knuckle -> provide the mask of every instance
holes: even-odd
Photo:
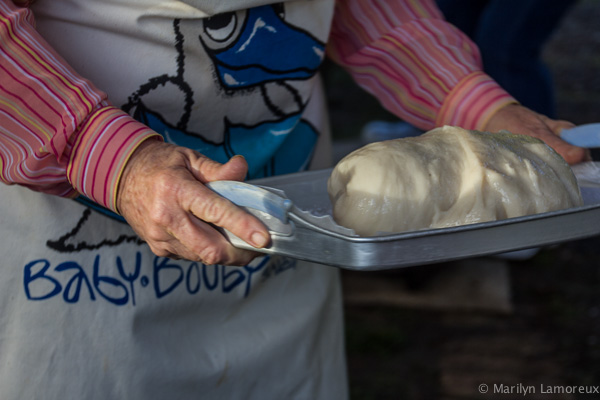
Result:
[[[155,193],[158,198],[177,198],[182,188],[182,180],[180,176],[175,171],[171,170],[164,170],[159,173],[154,177],[154,181],[153,188]]]
[[[152,225],[146,229],[145,235],[144,235],[147,241],[152,242],[160,242],[165,240],[165,234],[164,230],[160,227],[155,225]]]
[[[202,249],[199,255],[202,262],[208,265],[213,265],[221,263],[223,260],[223,256],[222,252],[219,248],[212,246]]]
[[[226,210],[228,205],[226,200],[217,196],[215,199],[210,201],[206,203],[203,210],[204,216],[204,220],[211,223],[221,226],[225,222],[227,214]]]
[[[164,207],[160,204],[155,204],[150,209],[148,213],[148,218],[150,222],[151,222],[153,226],[159,226],[163,227],[166,226],[170,226],[172,218],[171,219],[171,214],[167,213]]]
[[[163,170],[155,174],[154,179],[155,188],[163,191],[167,191],[172,188],[176,185],[175,181],[171,175],[170,170]]]
[[[153,253],[154,254],[159,257],[169,257],[173,254],[165,248],[160,246],[156,246],[151,244],[149,244],[150,248]]]
[[[179,187],[177,183],[178,179],[174,179],[167,173],[161,173],[156,176],[152,189],[152,198],[147,200],[147,216],[150,221],[155,224],[165,226],[169,225],[172,221],[171,215],[165,205],[168,204],[176,203],[175,199],[179,191]]]

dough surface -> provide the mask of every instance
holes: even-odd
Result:
[[[432,228],[440,228],[496,220],[574,207],[582,204],[579,188],[569,165],[555,151],[538,139],[522,135],[514,135],[507,132],[494,133],[471,131],[455,127],[445,126],[428,132],[418,137],[398,139],[369,144],[348,155],[337,164],[328,180],[328,192],[332,203],[334,220],[341,225],[355,230],[359,235],[366,236]]]

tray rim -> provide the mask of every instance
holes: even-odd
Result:
[[[441,228],[417,230],[378,236],[351,236],[317,226],[321,240],[308,245],[304,241],[311,240],[308,227],[302,229],[303,240],[281,242],[263,250],[264,253],[287,256],[328,266],[361,271],[369,271],[408,267],[511,252],[527,249],[545,247],[568,241],[579,240],[600,235],[600,224],[595,222],[600,220],[600,202],[571,208],[498,220]],[[286,187],[301,184],[321,184],[321,180],[329,178],[332,168],[327,168],[254,180],[249,183],[271,187],[282,191],[296,204],[297,197],[286,192]],[[319,189],[319,196],[323,195]]]
[[[600,202],[595,204],[590,204],[558,210],[496,220],[439,228],[425,229],[385,234],[374,236],[351,236],[328,230],[326,228],[318,227],[322,232],[341,239],[353,242],[384,242],[421,237],[438,235],[442,235],[466,231],[477,230],[507,225],[524,223],[535,220],[540,220],[565,216],[571,214],[577,214],[600,209]],[[270,186],[273,182],[277,184],[277,180],[296,179],[300,178],[305,179],[313,175],[323,175],[330,172],[333,168],[321,169],[281,175],[249,181],[248,183],[267,186],[276,188],[285,192],[285,188],[281,188],[278,186]],[[289,199],[294,203],[294,198]]]

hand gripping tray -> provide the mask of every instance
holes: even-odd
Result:
[[[332,169],[303,172],[250,181],[246,183],[215,181],[208,185],[213,190],[241,206],[262,220],[271,232],[272,242],[268,248],[255,249],[229,232],[223,232],[236,247],[255,250],[269,254],[276,254],[352,270],[377,270],[397,268],[507,252],[550,245],[561,242],[585,238],[600,234],[600,168],[598,163],[588,163],[574,168],[584,199],[584,205],[580,207],[496,221],[439,229],[422,230],[371,237],[360,237],[351,230],[337,225],[331,217],[331,206],[327,192],[327,181]]]

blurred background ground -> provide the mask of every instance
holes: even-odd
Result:
[[[540,385],[600,385],[600,238],[596,237],[543,249],[528,260],[473,259],[465,263],[450,263],[379,272],[343,272],[346,295],[346,338],[352,399],[469,399],[490,398],[567,399],[600,398],[599,394],[592,395],[540,393]],[[544,50],[544,57],[554,75],[559,117],[580,124],[600,121],[600,0],[581,0],[566,16]],[[380,108],[377,102],[353,85],[346,74],[329,64],[324,71],[330,104],[333,130],[338,149],[343,151],[356,144],[362,127],[371,120],[395,121],[394,117]],[[434,301],[419,303],[424,293],[440,293],[431,283],[431,277],[450,276],[465,267],[504,273],[486,274],[488,282],[496,282],[506,296],[494,299],[496,307],[483,304],[476,289],[488,291],[475,276],[466,276],[460,289],[463,298],[471,296],[471,302],[461,303],[451,291]],[[479,384],[534,385],[535,394],[480,394]],[[386,293],[398,287],[399,297],[359,297],[362,287],[370,293]]]

